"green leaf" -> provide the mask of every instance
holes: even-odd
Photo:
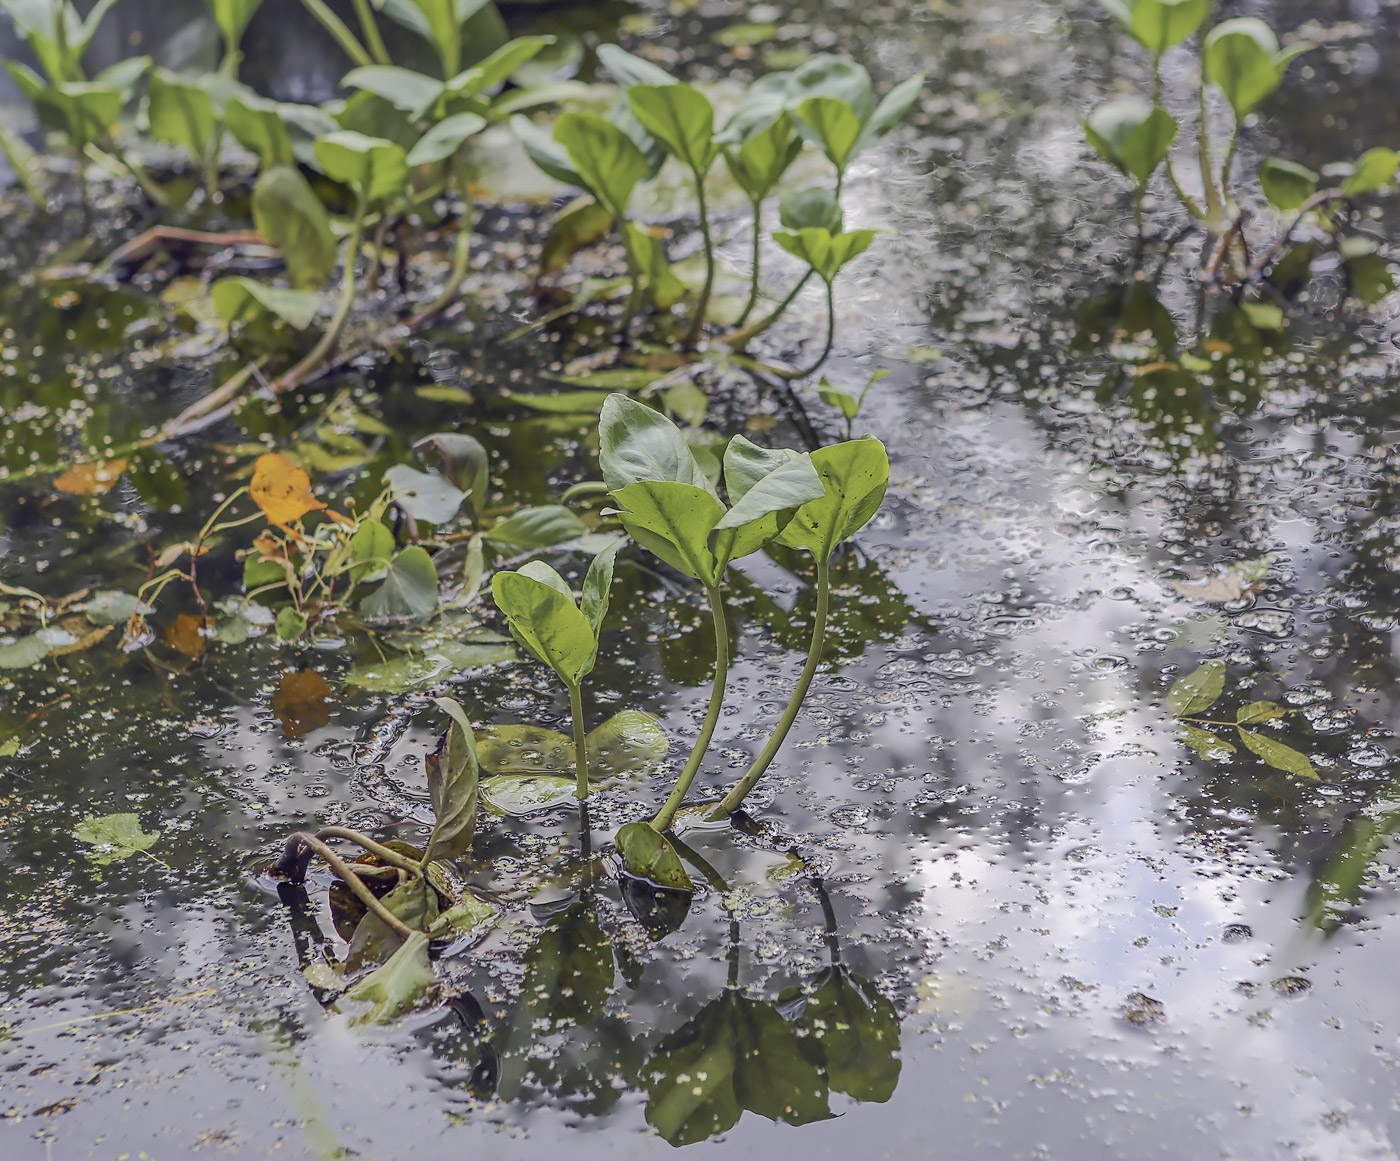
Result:
[[[773,234],[774,240],[786,250],[804,261],[828,284],[832,282],[842,267],[867,249],[873,241],[877,231],[870,229],[861,229],[833,235],[826,229],[818,227],[808,227],[792,232],[778,231]]]
[[[49,655],[52,647],[42,634],[37,633],[20,638],[9,644],[0,644],[0,669],[12,669],[29,668],[37,665]]]
[[[291,165],[272,165],[260,177],[252,194],[252,212],[257,231],[283,254],[288,278],[295,289],[314,290],[321,288],[337,262],[338,244],[331,229],[329,215],[301,173]]]
[[[720,564],[709,546],[709,537],[726,510],[711,491],[671,480],[645,480],[630,484],[613,494],[621,509],[613,510],[633,539],[678,570],[710,587],[717,583]]]
[[[18,738],[11,738],[0,744],[0,758],[7,758],[16,756],[21,748]]]
[[[672,83],[663,85],[633,84],[626,91],[627,99],[634,115],[650,135],[662,144],[668,153],[697,174],[703,176],[714,159],[714,111],[709,99],[691,85]]]
[[[292,641],[300,640],[306,633],[308,626],[308,620],[304,613],[291,606],[281,609],[275,620],[275,633],[281,640]]]
[[[404,692],[441,683],[466,670],[515,660],[517,655],[513,646],[501,644],[465,644],[457,642],[445,642],[422,657],[404,655],[370,665],[354,667],[345,674],[345,684],[374,692]]]
[[[371,65],[352,69],[340,80],[343,87],[371,92],[416,119],[425,115],[437,101],[445,88],[441,81],[413,70],[396,66]]]
[[[625,90],[636,84],[659,85],[677,84],[677,78],[660,67],[613,44],[603,44],[597,50],[598,58],[618,86]]]
[[[926,79],[926,74],[921,72],[896,85],[880,102],[866,123],[852,153],[852,157],[857,156],[890,132],[903,120],[918,98]]]
[[[161,831],[145,832],[141,829],[139,816],[133,813],[119,813],[102,816],[89,816],[79,823],[72,832],[75,839],[97,848],[87,854],[94,862],[104,865],[150,849],[161,838]]]
[[[119,591],[105,590],[96,593],[79,606],[90,623],[98,626],[124,624],[143,607],[135,595]]]
[[[247,92],[231,97],[224,106],[224,118],[227,128],[243,146],[259,156],[261,167],[265,170],[275,166],[294,166],[296,159],[289,134],[277,103]]]
[[[589,184],[573,166],[568,151],[548,134],[520,114],[511,119],[511,128],[530,159],[545,174],[564,184],[589,189]]]
[[[423,619],[436,608],[438,599],[438,578],[431,557],[422,547],[414,545],[404,549],[393,558],[381,587],[362,601],[359,608],[368,616],[374,618],[410,617]]]
[[[531,656],[550,667],[569,685],[574,685],[592,669],[596,656],[597,643],[588,620],[574,603],[565,584],[546,566],[533,562],[518,571],[498,572],[492,579],[493,599],[508,620],[512,634]]]
[[[1133,98],[1119,98],[1103,103],[1082,123],[1086,138],[1099,155],[1141,186],[1145,185],[1167,156],[1178,132],[1177,120],[1164,109]]]
[[[390,530],[378,520],[365,520],[350,537],[349,575],[353,583],[357,583],[386,569],[395,549],[395,540]]]
[[[855,154],[857,143],[861,136],[863,125],[856,112],[844,101],[835,98],[818,96],[809,98],[795,109],[794,118],[796,130],[804,138],[819,148],[839,173],[843,173]]]
[[[874,108],[873,91],[869,75],[863,67],[847,58],[826,54],[822,54],[811,58],[789,76],[785,90],[789,109],[794,108],[813,97],[831,98],[847,103],[862,125],[871,119]]]
[[[315,158],[327,176],[349,186],[362,198],[371,203],[391,200],[404,191],[407,177],[407,156],[403,147],[391,141],[348,130],[338,130],[318,138],[314,145]]]
[[[781,111],[769,125],[745,139],[737,149],[729,148],[725,149],[725,158],[730,171],[735,180],[751,199],[761,200],[770,194],[801,151],[802,139],[797,133],[788,114]]]
[[[574,801],[577,791],[577,781],[575,775],[566,776],[548,775],[520,776],[495,776],[485,779],[481,784],[481,799],[495,813],[517,816],[522,816],[553,808],[566,801]]]
[[[1225,754],[1234,753],[1236,748],[1213,733],[1194,726],[1181,725],[1183,740],[1204,759],[1211,760]]]
[[[1187,39],[1199,28],[1210,8],[1210,0],[1132,0],[1131,13],[1127,27],[1136,40],[1156,56]]]
[[[540,274],[545,275],[565,268],[572,256],[584,247],[606,235],[612,228],[612,217],[604,206],[590,196],[582,196],[573,200],[555,216],[540,252]]]
[[[797,458],[798,453],[787,449],[765,449],[754,444],[742,435],[736,435],[727,443],[723,460],[723,473],[726,490],[731,504],[736,504],[742,501],[751,488],[777,468]]]
[[[627,823],[618,830],[614,842],[628,874],[646,880],[658,887],[675,890],[693,891],[693,886],[677,854],[667,838],[646,822]]]
[[[1395,281],[1390,265],[1381,254],[1365,254],[1346,258],[1345,265],[1352,291],[1361,302],[1372,305],[1380,302],[1395,290]]]
[[[481,131],[487,124],[486,120],[475,113],[465,112],[453,115],[437,123],[417,142],[407,155],[407,164],[411,167],[439,162],[454,155],[464,142]]]
[[[605,720],[587,734],[585,744],[590,770],[598,779],[633,775],[664,760],[669,752],[670,742],[658,719],[651,714],[638,710],[622,710]]]
[[[229,48],[236,48],[249,22],[262,3],[262,0],[205,0]]]
[[[1356,162],[1351,173],[1343,187],[1343,191],[1348,197],[1381,190],[1393,180],[1400,165],[1400,153],[1388,148],[1378,147],[1366,151]]]
[[[823,375],[818,386],[818,396],[825,403],[838,409],[846,420],[854,420],[858,410],[856,398],[853,394],[846,390],[835,386]]]
[[[424,457],[430,449],[437,454],[442,475],[454,486],[465,492],[472,510],[479,515],[484,509],[489,498],[489,455],[483,445],[473,436],[451,432],[435,432],[414,442],[414,450]]]
[[[481,768],[497,779],[558,779],[570,797],[576,789],[575,767],[576,757],[572,739],[557,731],[530,724],[502,724],[485,730],[477,741]],[[623,710],[609,718],[587,734],[585,743],[590,769],[600,778],[630,776],[664,759],[669,750],[669,742],[656,717],[638,710]],[[544,792],[553,806],[555,785],[551,782],[520,790],[526,800],[532,801],[536,795]],[[492,784],[496,793],[510,793],[502,780]]]
[[[868,980],[838,965],[821,972],[796,1024],[824,1051],[826,1077],[832,1090],[844,1093],[858,1101],[884,1103],[893,1095],[900,1075],[900,1018],[893,1004]]]
[[[1167,709],[1176,717],[1197,715],[1209,708],[1222,694],[1226,670],[1225,662],[1219,659],[1208,661],[1190,673],[1176,680],[1169,689],[1166,700]]]
[[[521,509],[485,531],[485,539],[507,550],[511,555],[572,540],[587,533],[589,528],[569,509],[554,504]]]
[[[1272,702],[1264,701],[1257,701],[1244,706],[1238,711],[1236,721],[1238,725],[1251,725],[1261,722],[1281,718],[1288,712],[1286,708]]]
[[[508,42],[475,65],[460,73],[447,82],[446,87],[453,94],[472,97],[502,85],[519,69],[535,57],[545,48],[556,42],[556,37],[549,35],[520,37]]]
[[[1273,207],[1281,211],[1295,211],[1316,192],[1319,176],[1315,171],[1289,160],[1271,157],[1263,162],[1259,170],[1259,179],[1262,192]]]
[[[521,1003],[529,1023],[537,1029],[590,1024],[602,1011],[612,991],[615,972],[613,949],[607,934],[589,901],[578,901],[552,917],[522,957],[526,970],[521,989]]]
[[[591,627],[596,639],[599,633],[608,608],[616,554],[621,545],[616,541],[596,554],[585,577],[581,593],[580,608]]]
[[[1271,766],[1281,771],[1319,781],[1319,776],[1307,756],[1296,750],[1267,736],[1239,727],[1240,737],[1251,751]]]
[[[212,285],[210,292],[216,309],[227,328],[269,313],[296,329],[304,329],[313,322],[321,304],[321,296],[316,290],[301,290],[264,284],[242,276],[233,276],[220,279]]]
[[[668,310],[683,299],[687,291],[686,285],[675,275],[666,257],[665,250],[660,240],[647,229],[629,221],[626,226],[637,264],[641,269],[643,283],[650,297],[659,310]],[[643,373],[654,377],[653,371]]]
[[[424,865],[435,860],[461,857],[469,850],[475,833],[479,776],[478,757],[471,725],[459,703],[450,698],[440,697],[434,703],[453,719],[435,749],[425,760],[429,793],[436,821],[424,855]]]
[[[426,932],[437,919],[439,898],[438,893],[424,877],[413,877],[402,882],[380,899],[385,908],[415,933]],[[346,971],[357,971],[367,964],[385,962],[405,941],[375,913],[366,911],[356,924],[347,950]]]
[[[833,445],[811,453],[811,462],[824,483],[825,497],[804,503],[777,538],[779,543],[808,550],[818,560],[829,560],[837,545],[851,536],[873,517],[881,505],[889,481],[889,462],[883,445],[872,437]]]
[[[416,1007],[437,983],[428,955],[429,937],[421,932],[414,932],[387,961],[360,981],[346,993],[342,1000],[369,1005],[367,1010],[354,1016],[354,1023],[388,1023]]]
[[[484,0],[396,0],[382,5],[385,10],[429,40],[439,57],[444,75],[450,77],[458,72],[460,61],[464,27],[468,19],[486,5]]]
[[[604,118],[588,113],[566,112],[555,123],[554,140],[566,149],[570,165],[593,195],[607,208],[616,223],[624,221],[635,185],[650,174],[650,166],[645,156],[624,131]]]
[[[1243,118],[1280,85],[1284,73],[1274,59],[1280,48],[1276,37],[1265,21],[1252,17],[1242,17],[1224,21],[1213,28],[1206,38],[1204,49],[1205,74],[1225,95],[1237,118]]]
[[[155,69],[152,75],[148,94],[147,117],[149,132],[154,139],[184,147],[198,160],[204,158],[218,128],[218,116],[209,92],[199,84],[184,79],[164,69]]]
[[[743,495],[715,526],[717,533],[731,532],[728,538],[716,537],[715,555],[727,561],[741,558],[755,551],[785,528],[798,508],[807,502],[822,499],[826,496],[825,484],[815,469],[810,456],[803,454],[784,461],[745,490]]]
[[[575,755],[572,739],[558,731],[535,725],[522,723],[493,725],[484,730],[477,741],[477,750],[481,768],[492,776],[523,778],[545,775],[567,777],[571,795],[575,787]]]
[[[613,393],[604,401],[599,422],[599,461],[607,488],[615,493],[630,484],[643,481],[675,481],[714,493],[714,489],[676,425],[659,412],[619,393]]]
[[[466,496],[464,492],[440,476],[420,471],[400,463],[386,471],[382,479],[392,492],[394,500],[413,518],[435,525],[445,524],[455,516]]]

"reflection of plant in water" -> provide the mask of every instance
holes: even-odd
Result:
[[[1245,217],[1235,200],[1233,171],[1242,125],[1264,99],[1279,88],[1291,60],[1314,47],[1304,40],[1282,48],[1270,25],[1256,17],[1233,18],[1211,26],[1211,0],[1101,0],[1102,6],[1152,56],[1152,101],[1117,96],[1095,109],[1084,121],[1085,136],[1098,154],[1133,181],[1136,224],[1141,238],[1143,198],[1153,176],[1161,168],[1184,210],[1209,235],[1201,258],[1206,280],[1238,288],[1261,282],[1276,296],[1290,296],[1307,280],[1309,267],[1320,254],[1331,252],[1344,269],[1350,291],[1366,303],[1377,302],[1395,287],[1383,246],[1358,224],[1355,199],[1390,186],[1400,165],[1400,155],[1388,148],[1371,149],[1348,166],[1344,178],[1319,191],[1319,174],[1291,161],[1269,158],[1257,174],[1261,193],[1280,219],[1281,231],[1273,242],[1252,255],[1244,229]],[[1202,188],[1199,197],[1188,193],[1177,172],[1172,153],[1181,127],[1177,118],[1163,106],[1162,56],[1197,35],[1198,116],[1194,149]],[[1231,129],[1224,145],[1212,139],[1209,128],[1209,94],[1218,91],[1229,109]],[[1311,238],[1293,246],[1301,232],[1311,232]]]
[[[1236,747],[1218,734],[1220,730],[1230,731],[1248,749],[1270,766],[1285,773],[1317,780],[1319,776],[1307,755],[1261,732],[1257,727],[1283,718],[1291,711],[1272,701],[1254,701],[1240,707],[1231,720],[1203,716],[1223,696],[1227,666],[1222,660],[1212,660],[1175,681],[1167,694],[1167,707],[1182,726],[1183,740],[1203,758],[1216,759],[1236,753]]]

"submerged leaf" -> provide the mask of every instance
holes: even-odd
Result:
[[[552,808],[575,798],[577,791],[577,782],[575,776],[537,775],[499,775],[485,779],[481,784],[481,798],[488,808],[500,814],[521,816]]]
[[[324,677],[314,671],[306,670],[284,674],[271,704],[281,723],[286,737],[301,738],[313,731],[329,724],[331,711],[326,701],[330,694],[330,688]]]
[[[413,518],[435,525],[445,524],[452,519],[466,497],[466,493],[440,476],[419,471],[406,465],[398,464],[386,471],[383,478],[392,491],[394,500]]]
[[[627,823],[618,830],[615,840],[616,847],[628,874],[648,881],[659,887],[683,891],[693,891],[693,885],[678,855],[668,839],[647,822]]]
[[[416,1007],[437,983],[428,955],[429,936],[421,932],[414,932],[384,964],[373,971],[345,994],[343,1001],[369,1004],[368,1010],[353,1016],[354,1023],[387,1023]]]

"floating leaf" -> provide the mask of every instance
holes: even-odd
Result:
[[[1267,578],[1274,557],[1268,556],[1256,561],[1244,561],[1217,571],[1211,575],[1197,580],[1167,580],[1168,586],[1182,596],[1212,603],[1227,603],[1242,599],[1261,588]]]
[[[136,596],[120,591],[105,590],[96,593],[78,607],[92,624],[101,626],[123,624],[139,611],[146,611]]]
[[[428,956],[428,935],[415,931],[383,965],[377,968],[347,992],[341,1000],[368,1005],[368,1010],[353,1017],[354,1023],[387,1023],[413,1009],[436,985],[437,981]]]
[[[193,659],[202,656],[208,647],[204,631],[210,622],[201,616],[193,614],[179,614],[173,622],[165,628],[164,639],[167,645],[188,657]]]
[[[0,669],[17,669],[33,667],[48,657],[51,651],[51,645],[45,637],[37,633],[20,638],[9,644],[0,644]]]
[[[492,776],[483,780],[480,786],[481,799],[488,807],[499,813],[511,815],[526,815],[554,807],[566,801],[574,801],[577,790],[576,778],[549,775],[523,776]]]
[[[268,453],[259,457],[255,464],[253,478],[249,488],[249,493],[271,522],[283,527],[309,513],[327,507],[312,494],[309,477],[305,471],[281,453]]]
[[[382,586],[362,601],[360,607],[366,615],[376,618],[407,617],[424,618],[436,608],[438,601],[438,581],[436,569],[429,554],[421,546],[413,545],[398,553],[390,563]]]
[[[1307,756],[1299,751],[1262,734],[1241,728],[1238,732],[1247,747],[1270,766],[1285,772],[1319,781],[1319,776]]]
[[[301,610],[288,606],[279,611],[274,624],[276,635],[281,639],[287,641],[296,641],[305,636],[309,624],[307,616]]]
[[[445,524],[454,517],[467,494],[440,476],[419,471],[401,463],[389,469],[384,476],[384,482],[392,489],[395,500],[414,518],[435,525]]]
[[[1182,739],[1200,756],[1208,760],[1221,757],[1222,755],[1234,753],[1236,748],[1218,736],[1206,730],[1193,726],[1182,724]]]
[[[93,495],[106,493],[113,487],[126,470],[129,461],[124,457],[105,461],[80,463],[69,468],[55,477],[53,483],[56,490],[71,495]]]
[[[272,698],[271,706],[281,722],[285,735],[291,738],[300,738],[329,724],[331,712],[327,702],[331,689],[324,677],[312,670],[285,673],[280,681],[278,689]]]
[[[1237,725],[1250,725],[1283,717],[1288,712],[1286,708],[1272,702],[1264,701],[1257,701],[1243,707],[1237,712]]]
[[[1225,661],[1216,659],[1209,661],[1190,673],[1176,680],[1168,691],[1166,702],[1169,711],[1176,717],[1196,715],[1207,709],[1222,695],[1226,670]]]
[[[487,530],[484,535],[487,540],[504,548],[511,555],[517,555],[526,551],[562,543],[586,534],[588,527],[569,509],[555,504],[521,509]]]
[[[647,822],[627,823],[618,830],[615,840],[616,847],[627,873],[666,889],[684,891],[694,890],[690,879],[669,840]]]
[[[463,672],[493,664],[516,660],[518,655],[512,646],[503,644],[464,644],[456,642],[444,642],[422,657],[404,655],[371,665],[352,668],[345,676],[345,684],[376,692],[402,692],[441,683]]]
[[[96,848],[88,853],[88,857],[98,864],[106,864],[124,859],[136,853],[149,850],[161,838],[161,831],[145,832],[141,829],[139,816],[133,813],[118,813],[102,816],[90,816],[79,823],[72,833],[75,838]]]

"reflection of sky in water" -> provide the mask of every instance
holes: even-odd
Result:
[[[1395,897],[1383,890],[1326,944],[1301,927],[1307,879],[1350,810],[1381,796],[1385,769],[1345,756],[1360,716],[1382,728],[1394,717],[1391,644],[1347,630],[1340,609],[1371,616],[1382,633],[1396,604],[1380,575],[1345,576],[1363,521],[1384,531],[1386,460],[1349,421],[1288,415],[1314,391],[1306,366],[1259,420],[1230,429],[1220,460],[1176,472],[1118,411],[1101,412],[1077,392],[1099,372],[1068,356],[1067,304],[1084,293],[1111,238],[1078,166],[1077,93],[1103,66],[1074,59],[1047,5],[988,6],[959,17],[960,46],[882,32],[875,48],[892,72],[922,53],[949,66],[936,137],[901,170],[886,151],[864,158],[847,197],[848,222],[898,226],[841,284],[841,343],[828,375],[857,386],[882,359],[891,369],[862,424],[887,437],[896,487],[884,514],[859,538],[865,582],[837,598],[886,617],[864,654],[823,676],[757,804],[803,845],[829,885],[847,960],[896,994],[905,1017],[901,1084],[885,1106],[831,1098],[839,1118],[795,1130],[747,1114],[718,1149],[726,1156],[1066,1158],[1382,1158],[1395,1151]],[[238,875],[239,855],[315,815],[376,825],[416,815],[429,716],[413,698],[352,738],[352,710],[295,745],[265,710],[223,703],[189,732],[190,780],[170,832],[209,838],[219,861],[175,889],[131,864],[107,872],[130,898],[98,907],[86,931],[64,930],[34,901],[5,925],[36,921],[50,943],[25,955],[49,974],[12,1009],[4,1104],[25,1116],[0,1127],[6,1156],[39,1156],[50,1133],[56,1155],[183,1155],[195,1145],[299,1156],[338,1138],[368,1156],[469,1152],[474,1157],[654,1157],[672,1150],[641,1132],[643,1096],[625,1090],[605,1116],[588,1117],[568,1084],[525,1083],[519,1102],[481,1105],[469,1095],[443,1012],[411,1018],[399,1032],[362,1034],[322,1017],[301,981],[280,910]],[[1249,762],[1216,767],[1188,755],[1159,706],[1163,664],[1188,668],[1221,638],[1235,675],[1272,668],[1284,688],[1330,690],[1340,726],[1308,737],[1336,762],[1286,803]],[[600,911],[646,970],[611,1003],[607,1025],[540,1038],[538,1067],[674,1028],[722,990],[728,923],[713,894],[702,895],[681,932],[648,946],[609,890]],[[706,835],[694,844],[744,885],[742,982],[765,996],[823,966],[820,913],[802,882],[762,887],[783,861]],[[785,698],[797,665],[757,614],[747,622],[707,780],[732,777]],[[477,952],[458,955],[447,972],[505,1030],[533,923],[517,908]],[[1268,553],[1283,579],[1241,613],[1207,610],[1172,591],[1173,571]],[[568,843],[572,827],[553,818],[534,827],[494,827],[491,841],[519,847],[497,887]],[[556,692],[533,677],[484,689],[500,721],[558,711]],[[151,765],[143,740],[128,738],[92,766],[135,787]],[[742,570],[789,611],[797,597],[790,573],[758,557]],[[663,688],[671,736],[689,737],[699,697]],[[648,691],[648,678],[612,667],[621,705]],[[922,165],[962,194],[934,214]],[[820,299],[806,296],[792,338],[820,319]],[[1376,356],[1362,370],[1384,388],[1394,364]],[[601,830],[623,817],[605,803]]]

